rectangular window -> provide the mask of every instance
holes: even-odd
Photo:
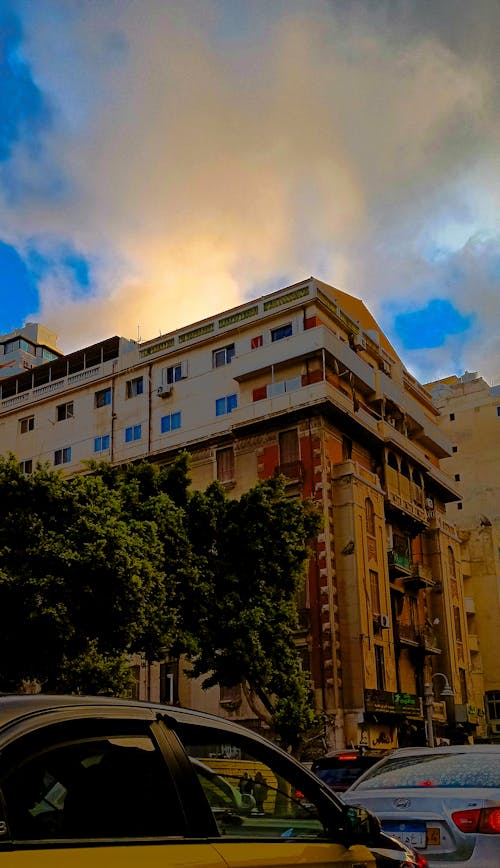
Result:
[[[172,384],[178,381],[182,378],[182,367],[180,363],[179,364],[173,365],[166,368],[166,384]]]
[[[56,407],[57,421],[63,421],[74,417],[74,406],[73,402],[67,402]]]
[[[125,430],[125,442],[127,443],[139,440],[142,438],[142,424],[137,425],[128,427]]]
[[[455,415],[454,413],[450,413],[449,415],[449,419],[450,421],[454,421],[455,419]]]
[[[98,452],[105,451],[109,450],[110,446],[110,434],[101,436],[94,438],[94,452]]]
[[[213,367],[216,368],[223,366],[230,363],[235,354],[235,347],[234,343],[227,346],[217,350],[213,351]]]
[[[500,417],[500,406],[497,406],[497,416]]]
[[[126,382],[126,397],[131,398],[143,394],[143,376],[132,379]]]
[[[237,408],[237,395],[233,394],[222,398],[216,399],[216,416],[218,416],[226,414],[230,414],[233,410]]]
[[[26,433],[30,431],[34,430],[34,416],[29,416],[23,418],[19,420],[19,430],[20,434]]]
[[[32,459],[28,459],[28,460],[21,461],[19,465],[21,472],[22,472],[26,475],[30,475],[32,472]]]
[[[294,391],[302,387],[302,379],[301,375],[287,380],[275,382],[267,385],[267,390],[266,392],[268,399],[284,393]]]
[[[460,481],[460,473],[456,473],[454,477],[456,482]]]
[[[181,412],[175,412],[161,417],[160,427],[161,433],[167,433],[171,431],[181,429]]]
[[[276,328],[271,330],[271,341],[274,342],[283,339],[292,335],[292,323],[287,324]]]
[[[384,650],[382,646],[375,644],[374,649],[375,665],[377,689],[380,690],[385,690],[385,675],[384,654]]]
[[[293,429],[279,433],[279,454],[280,466],[286,466],[298,462],[300,459],[299,448],[299,441],[297,429]]]
[[[260,335],[252,337],[251,342],[251,350],[259,348],[263,346],[263,335]]]
[[[217,479],[221,482],[230,482],[234,481],[235,474],[234,451],[232,447],[217,450],[216,456],[217,466]]]
[[[100,390],[95,393],[95,407],[97,408],[112,404],[111,403],[111,388],[105,388],[107,389]]]
[[[458,447],[456,446],[452,446],[452,452],[455,453],[458,451]]]
[[[56,450],[54,454],[54,465],[58,465],[65,464],[71,462],[71,447],[68,447]]]
[[[372,608],[372,612],[379,615],[381,610],[380,605],[380,600],[379,577],[377,572],[373,570],[369,570],[370,581],[371,603]]]

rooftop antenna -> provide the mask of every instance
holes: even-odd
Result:
[[[137,330],[137,341],[138,343],[141,342],[142,339],[140,335],[140,326],[138,323]]]

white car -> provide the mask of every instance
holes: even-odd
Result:
[[[383,830],[424,854],[431,868],[500,868],[500,745],[455,745],[435,748],[416,747],[396,750],[366,771],[343,795],[343,800],[352,805],[362,805],[378,816],[381,821]]]

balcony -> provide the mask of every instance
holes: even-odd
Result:
[[[302,482],[304,478],[304,468],[302,462],[298,460],[277,465],[275,469],[275,474],[284,476],[287,482]]]
[[[435,580],[433,579],[430,567],[421,563],[413,562],[410,567],[410,574],[405,579],[405,586],[411,590],[417,590],[431,588],[435,586]]]
[[[405,577],[410,575],[412,566],[409,553],[398,551],[397,549],[393,549],[388,552],[388,562],[390,571],[393,576],[403,576]]]
[[[416,647],[418,647],[421,643],[420,634],[421,636],[421,627],[417,627],[414,623],[398,621],[396,624],[396,638],[399,643]]]

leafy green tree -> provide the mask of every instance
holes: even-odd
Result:
[[[204,685],[241,686],[253,711],[267,723],[288,747],[296,749],[315,721],[312,699],[294,641],[294,633],[297,627],[297,592],[305,579],[304,566],[309,553],[307,541],[319,531],[320,516],[310,503],[286,496],[283,478],[275,478],[257,485],[238,500],[227,500],[218,482],[213,484],[205,491],[193,494],[187,505],[190,538],[199,560],[199,582],[181,616],[188,631],[196,638],[196,652],[192,657],[192,676],[205,676]]]

